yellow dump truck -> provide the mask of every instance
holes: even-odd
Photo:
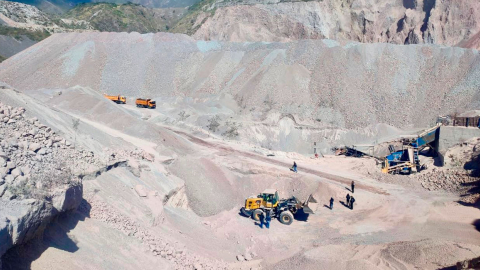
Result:
[[[113,96],[105,94],[104,95],[107,99],[111,100],[116,103],[119,104],[126,104],[126,97],[118,95],[119,96]]]
[[[136,99],[136,105],[137,107],[146,108],[155,109],[156,107],[156,102],[150,99],[143,99],[140,98]]]

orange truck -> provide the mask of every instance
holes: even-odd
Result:
[[[119,96],[112,96],[105,94],[104,95],[107,99],[111,100],[116,103],[119,104],[126,104],[126,97],[118,95]]]
[[[138,107],[154,109],[156,108],[156,102],[150,99],[142,99],[138,98],[137,100],[136,98],[136,106]]]

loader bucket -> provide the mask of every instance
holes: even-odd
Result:
[[[303,209],[304,213],[309,214],[314,214],[313,210],[307,205],[311,202],[312,203],[317,203],[316,199],[314,198],[312,194],[310,194],[306,201],[303,204]]]
[[[314,198],[312,194],[310,194],[306,202],[304,203],[308,205],[309,202],[313,203],[317,203],[316,199]]]
[[[303,212],[307,214],[314,214],[313,210],[307,205],[306,205],[304,206],[303,207]]]

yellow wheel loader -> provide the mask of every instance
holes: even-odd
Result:
[[[267,189],[259,195],[250,197],[245,200],[245,206],[241,208],[241,212],[244,216],[251,217],[256,221],[260,221],[261,216],[265,214],[265,211],[273,210],[273,214],[272,218],[277,218],[282,224],[289,225],[293,222],[294,216],[296,214],[300,211],[302,211],[306,214],[314,214],[313,210],[308,206],[308,202],[317,203],[311,194],[304,203],[301,202],[293,196],[288,199],[279,199],[277,190],[273,189]]]

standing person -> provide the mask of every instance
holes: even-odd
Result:
[[[260,228],[264,229],[263,228],[264,223],[265,225],[265,214],[263,211],[260,215],[259,219],[260,223]]]
[[[346,199],[346,204],[348,208],[350,205],[350,196],[347,192]]]
[[[353,180],[351,184],[351,189],[352,193],[354,193],[355,183]]]
[[[297,172],[297,165],[295,161],[294,162],[293,166],[293,170],[296,174]]]
[[[334,201],[333,197],[331,197],[330,202],[330,210],[333,210],[333,205]]]
[[[351,196],[350,203],[350,209],[353,210],[355,200],[353,196]]]
[[[270,210],[266,211],[265,225],[268,230],[269,228],[269,227],[271,219],[272,214],[271,211],[273,210]]]

